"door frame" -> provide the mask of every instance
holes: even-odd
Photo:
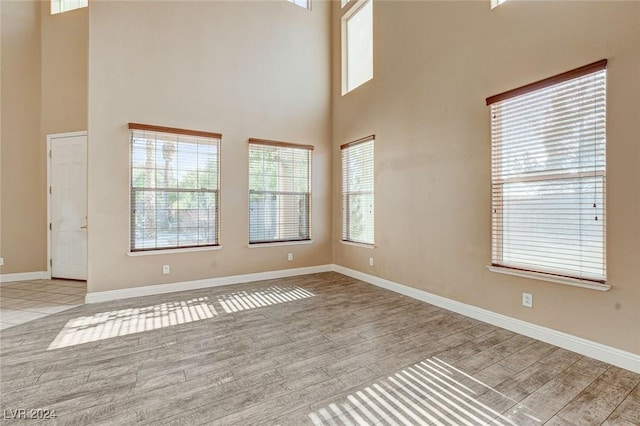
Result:
[[[46,224],[47,240],[47,257],[46,261],[47,265],[47,275],[48,279],[52,279],[52,231],[50,227],[51,221],[51,194],[50,190],[51,186],[51,162],[52,158],[50,154],[51,150],[52,140],[60,138],[83,136],[87,137],[87,146],[88,144],[88,131],[76,131],[74,132],[67,132],[63,133],[47,134],[46,158],[47,168],[47,184],[45,190],[46,190],[47,204],[47,220]],[[88,169],[88,157],[87,159],[87,171]],[[88,172],[86,178],[88,184]],[[88,267],[88,256],[87,258],[87,269]],[[89,229],[87,229],[87,237],[88,235]],[[87,191],[87,200],[88,198],[88,189]]]

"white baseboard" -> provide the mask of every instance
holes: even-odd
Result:
[[[589,357],[635,372],[640,374],[640,355],[618,349],[559,331],[530,323],[470,305],[449,299],[378,277],[333,264],[334,271],[366,282],[431,304],[526,336],[540,340]]]
[[[36,271],[38,272],[15,273],[4,274],[0,275],[0,284],[5,283],[17,281],[24,281],[42,279],[49,279],[50,277],[48,271]]]
[[[324,272],[328,272],[333,270],[333,264],[323,265],[265,272],[247,274],[214,278],[183,282],[138,287],[106,291],[88,293],[85,298],[85,303],[95,303],[130,298],[176,292],[213,287],[257,281],[289,277]]]

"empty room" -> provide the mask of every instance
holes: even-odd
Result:
[[[323,0],[202,1],[0,0],[0,407],[3,424],[117,425],[186,424],[521,426],[640,425],[640,1],[479,0],[469,1]]]

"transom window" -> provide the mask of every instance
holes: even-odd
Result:
[[[373,78],[373,0],[359,0],[347,7],[343,3],[342,24],[342,91],[343,95],[358,87]]]
[[[595,63],[486,99],[491,110],[492,160],[492,265],[604,283],[606,279],[605,206],[606,160],[606,59]]]
[[[311,0],[287,0],[290,2],[298,6],[302,7],[306,9],[311,10]]]
[[[131,135],[131,236],[130,251],[158,250],[219,245],[219,194],[220,134],[130,123]]]
[[[491,7],[492,9],[498,6],[507,1],[508,0],[491,0]]]
[[[249,240],[250,244],[310,240],[311,185],[311,163],[313,146],[255,139],[249,139]]]
[[[65,12],[81,8],[88,7],[88,0],[51,0],[50,7],[51,5],[51,14],[56,14]]]
[[[374,245],[374,135],[341,146],[342,164],[342,240],[344,241]]]

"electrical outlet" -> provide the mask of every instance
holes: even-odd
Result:
[[[0,266],[3,266],[4,264],[4,260],[1,256],[0,258]]]
[[[170,274],[170,265],[164,265],[163,264],[162,273],[166,275],[166,274]]]
[[[287,255],[288,261],[292,261],[293,259],[293,253],[288,253],[288,257]]]
[[[369,265],[372,266],[374,265],[374,259],[375,258],[371,257],[369,259]]]
[[[522,305],[529,308],[532,308],[533,299],[532,294],[528,293],[522,293]]]

